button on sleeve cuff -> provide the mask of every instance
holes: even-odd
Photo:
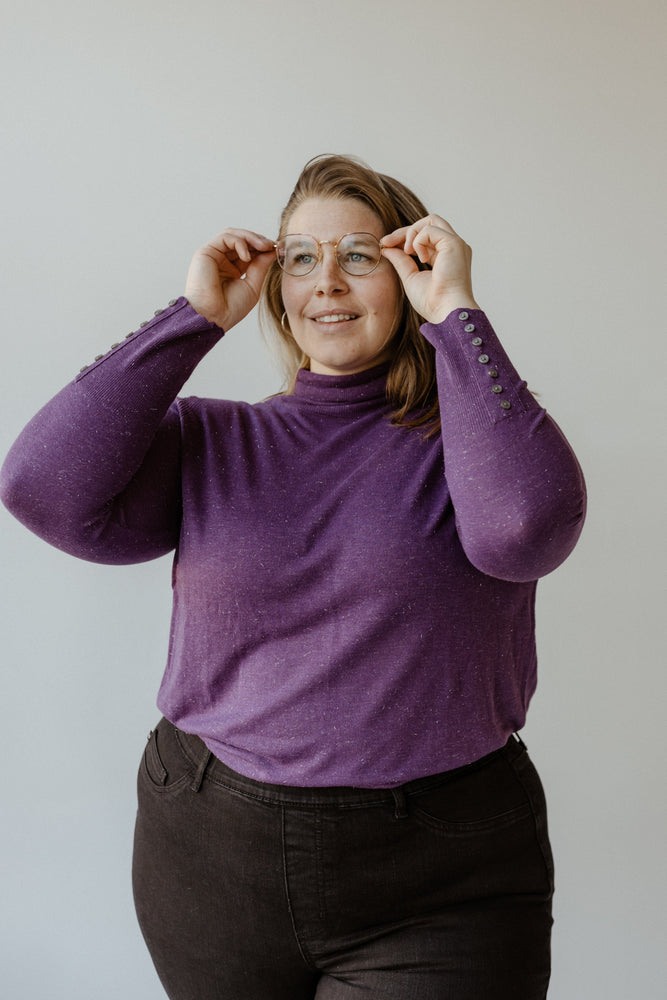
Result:
[[[112,344],[106,353],[98,353],[93,360],[80,368],[76,381],[88,374],[100,364],[104,364],[108,358],[131,346],[136,347],[137,338],[145,338],[150,335],[150,341],[156,336],[163,338],[167,333],[170,322],[176,319],[179,333],[185,332],[194,334],[210,331],[217,331],[217,339],[223,335],[222,330],[195,311],[185,297],[181,297],[170,300],[167,307],[155,310],[152,318],[139,323],[137,328]]]
[[[484,312],[480,310],[462,309],[451,313],[439,324],[425,323],[420,331],[436,350],[438,380],[441,410],[455,405],[463,431],[476,431],[497,423],[503,422],[529,410],[539,413],[541,409],[512,364]]]

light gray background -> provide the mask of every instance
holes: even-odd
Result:
[[[666,364],[662,301],[665,229],[660,216],[664,162],[657,138],[664,94],[664,8],[660,0],[538,0],[259,2],[144,0],[23,0],[4,21],[1,56],[4,156],[2,190],[2,454],[34,411],[84,364],[182,290],[190,255],[211,234],[230,224],[275,234],[280,209],[303,162],[319,152],[353,152],[406,181],[474,246],[476,292],[522,373],[568,434],[585,468],[590,492],[589,520],[579,547],[566,565],[541,584],[538,612],[541,681],[524,735],[547,786],[558,871],[552,1000],[656,1000],[664,995],[665,804],[664,793],[664,451],[661,433]],[[134,920],[129,877],[136,767],[146,734],[158,716],[153,704],[165,657],[170,606],[170,560],[119,569],[83,564],[45,545],[1,513],[3,785],[0,963],[3,995],[14,1000],[156,1000],[163,996]],[[256,400],[279,387],[252,315],[206,359],[187,387],[190,393]]]

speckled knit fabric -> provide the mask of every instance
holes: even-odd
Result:
[[[214,754],[236,771],[259,780],[292,785],[387,787],[465,764],[503,745],[511,731],[521,728],[536,681],[534,622],[535,580],[560,564],[576,543],[584,519],[585,495],[580,468],[561,432],[526,389],[481,310],[454,311],[442,324],[422,327],[437,352],[442,435],[392,425],[385,395],[386,366],[347,377],[300,372],[294,392],[256,404],[176,397],[185,380],[223,334],[181,298],[82,372],[33,419],[13,447],[2,470],[2,498],[13,514],[47,541],[83,559],[120,564],[151,559],[174,549],[174,602],[168,661],[157,704],[179,728],[200,736]]]

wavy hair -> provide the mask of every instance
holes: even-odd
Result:
[[[312,198],[354,199],[368,205],[381,220],[385,233],[407,226],[428,214],[426,207],[404,184],[389,176],[378,173],[362,161],[350,156],[324,154],[314,158],[306,164],[281,215],[279,238],[284,236],[293,213],[305,201]],[[427,424],[432,431],[440,425],[435,373],[435,352],[432,346],[420,333],[419,327],[423,320],[411,306],[401,287],[400,314],[392,343],[394,349],[387,380],[387,398],[394,409],[392,422],[413,427]],[[292,393],[299,368],[309,368],[310,360],[299,347],[289,330],[282,325],[284,309],[281,292],[282,272],[276,260],[268,272],[262,291],[260,306],[263,330],[277,346],[285,377],[286,393]]]

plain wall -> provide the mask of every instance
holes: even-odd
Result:
[[[182,290],[188,262],[197,246],[228,224],[275,235],[280,210],[304,161],[321,152],[350,152],[407,182],[474,247],[475,292],[521,372],[565,431],[581,459],[590,491],[589,519],[576,553],[539,587],[540,682],[524,735],[546,785],[558,875],[551,1000],[657,1000],[664,995],[665,873],[664,445],[665,353],[661,299],[664,282],[663,150],[657,140],[666,80],[660,43],[667,21],[661,0],[534,0],[269,2],[26,0],[4,19],[0,65],[3,98],[2,273],[5,320],[2,341],[0,451],[3,455],[30,416],[82,366]],[[121,570],[78,562],[34,538],[1,511],[3,783],[0,990],[13,1000],[159,1000],[163,995],[134,919],[129,875],[137,766],[146,734],[158,717],[154,702],[166,654],[170,601],[170,559]],[[184,392],[258,400],[281,384],[252,315],[203,362]]]

